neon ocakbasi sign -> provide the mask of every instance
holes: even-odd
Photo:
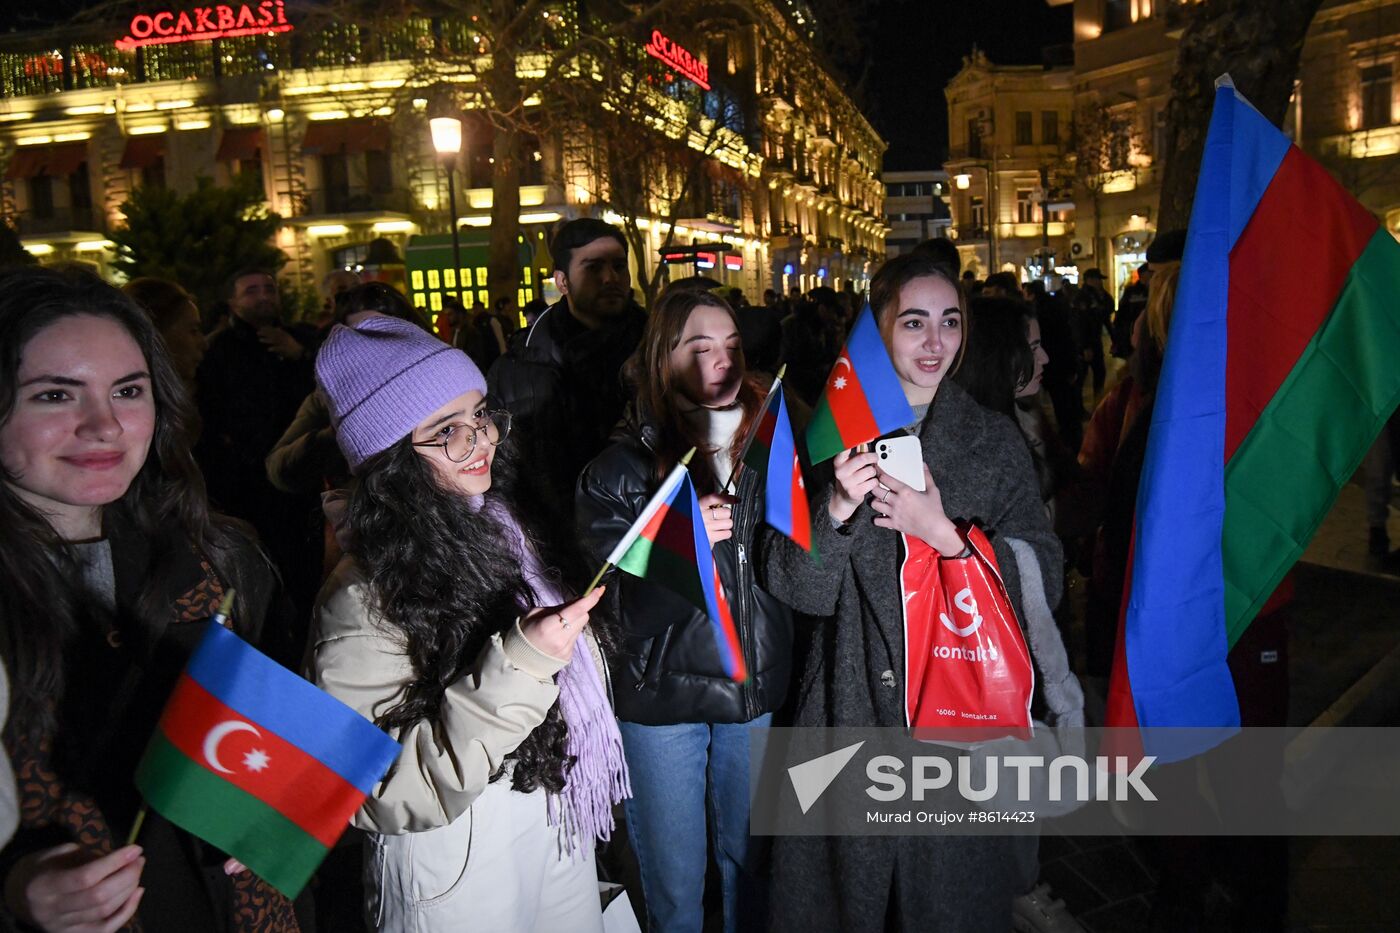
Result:
[[[690,52],[666,36],[659,29],[652,32],[650,41],[645,47],[646,52],[672,68],[705,90],[710,90],[708,79],[708,66],[700,61]]]
[[[234,5],[218,4],[177,11],[168,10],[136,14],[130,21],[128,35],[116,41],[116,48],[130,50],[144,46],[288,32],[295,27],[287,20],[283,0],[263,0],[259,3]]]

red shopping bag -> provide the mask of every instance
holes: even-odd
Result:
[[[986,731],[978,736],[1011,735],[1024,738],[1031,734],[1030,702],[1034,686],[1034,673],[1029,650],[1007,595],[990,541],[974,525],[962,530],[972,555],[961,559],[943,559],[935,549],[918,538],[903,536],[906,556],[900,571],[905,622],[906,712],[908,725],[915,730],[977,727]]]

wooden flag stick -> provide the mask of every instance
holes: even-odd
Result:
[[[593,589],[597,587],[606,573],[614,566],[612,562],[606,560],[591,582],[584,590],[584,594],[591,593]],[[697,449],[693,447],[679,459],[679,465],[688,466]],[[651,504],[650,500],[635,523],[634,527],[648,511]]]
[[[131,830],[126,840],[126,845],[130,845],[134,844],[143,825],[148,809],[144,800],[136,816]]]

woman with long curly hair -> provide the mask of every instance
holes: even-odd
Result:
[[[485,378],[467,356],[404,320],[373,315],[351,327],[337,326],[317,356],[316,371],[342,451],[354,476],[347,515],[347,553],[323,588],[313,623],[311,675],[321,687],[362,712],[402,742],[402,756],[355,816],[355,825],[370,832],[366,863],[368,922],[374,930],[600,931],[602,923],[592,848],[612,830],[612,806],[627,793],[625,763],[604,680],[606,668],[589,620],[602,589],[572,600],[587,570],[537,514],[509,442],[510,414],[487,407]]]
[[[240,526],[210,514],[202,478],[189,451],[190,398],[153,324],[135,302],[89,273],[75,270],[19,269],[0,273],[0,655],[10,676],[13,697],[3,741],[18,778],[20,830],[0,856],[6,913],[45,931],[113,930],[137,924],[145,930],[298,931],[291,903],[248,872],[152,812],[136,845],[121,846],[141,803],[131,776],[186,659],[228,589],[237,589],[233,625],[246,639],[285,632],[287,620],[273,570]]]
[[[762,927],[764,886],[756,871],[756,848],[749,839],[749,731],[766,725],[785,697],[791,667],[792,633],[790,613],[756,581],[750,557],[762,513],[759,477],[747,471],[735,475],[744,439],[764,404],[763,387],[747,373],[734,311],[719,298],[697,289],[675,289],[663,296],[650,314],[644,337],[626,372],[637,394],[636,404],[617,441],[586,468],[580,480],[577,507],[580,530],[600,560],[625,533],[674,464],[693,446],[700,451],[689,464],[714,557],[734,619],[749,678],[737,684],[726,675],[707,617],[689,603],[663,588],[623,575],[615,583],[623,642],[613,667],[617,710],[636,797],[627,802],[628,832],[638,860],[652,930],[700,931],[708,843],[719,866],[725,931]],[[715,836],[707,836],[707,814]]]

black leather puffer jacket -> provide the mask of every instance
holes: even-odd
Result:
[[[611,577],[607,596],[621,629],[622,643],[610,658],[616,714],[624,721],[654,725],[694,722],[744,723],[783,704],[792,668],[792,623],[790,610],[757,584],[754,564],[755,536],[776,533],[761,525],[761,485],[756,474],[744,469],[740,475],[733,537],[714,546],[714,556],[731,609],[749,674],[745,683],[735,683],[724,671],[709,619],[689,602],[662,587],[620,572]],[[637,517],[657,487],[655,445],[658,433],[653,426],[633,424],[583,470],[576,498],[578,526],[586,548],[601,563]]]

